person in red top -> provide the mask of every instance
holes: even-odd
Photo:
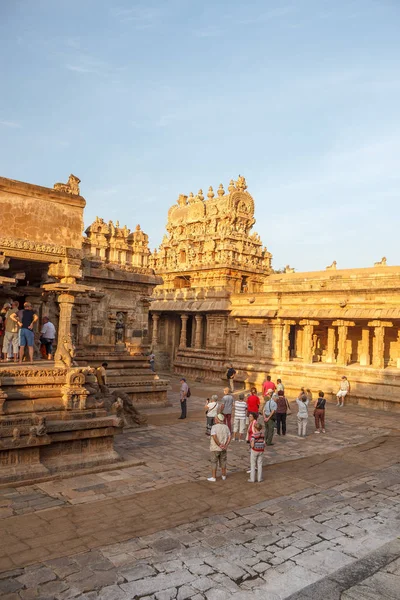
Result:
[[[254,388],[251,388],[251,394],[248,396],[247,401],[247,407],[248,415],[253,414],[254,418],[258,419],[259,412],[260,400],[257,394],[256,388],[252,387]]]
[[[276,386],[274,382],[271,381],[271,376],[267,375],[266,380],[262,385],[262,392],[263,396],[267,396],[268,390],[272,390],[273,392],[276,390]]]

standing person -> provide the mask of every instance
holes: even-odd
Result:
[[[276,387],[275,383],[271,381],[271,376],[268,375],[262,385],[262,393],[264,397],[268,395],[269,390],[273,390],[271,391],[275,393]]]
[[[276,416],[277,404],[274,398],[275,395],[265,403],[264,408],[264,415],[265,431],[266,445],[270,446],[273,445],[273,439]]]
[[[188,398],[189,387],[187,383],[185,378],[181,378],[180,383],[181,383],[180,394],[181,411],[181,415],[178,419],[185,419],[187,415],[187,396]]]
[[[205,406],[206,412],[206,435],[210,436],[211,430],[214,423],[214,420],[218,413],[218,395],[212,395],[210,400],[208,398]]]
[[[48,317],[43,317],[43,323],[41,331],[41,342],[45,345],[47,359],[50,360],[52,359],[53,351],[53,345],[56,335],[56,331],[54,325],[50,321]]]
[[[280,390],[284,392],[284,386],[281,379],[277,379],[277,384],[276,389],[278,393]]]
[[[6,314],[10,307],[10,303],[5,303],[2,308],[0,312],[0,345],[2,349],[4,345],[5,327]],[[3,359],[2,353],[0,351],[0,361],[4,360]],[[5,356],[8,350],[8,348],[5,352]]]
[[[155,356],[153,352],[149,355],[149,361],[150,367],[152,372],[155,372]]]
[[[265,443],[264,436],[262,432],[262,425],[255,421],[254,430],[252,436],[250,440],[250,477],[248,481],[254,483],[255,481],[255,472],[257,467],[257,481],[262,482],[263,455],[265,447]]]
[[[20,316],[18,322],[18,326],[20,327],[19,334],[19,362],[22,363],[23,355],[24,357],[25,346],[28,346],[29,362],[33,363],[34,336],[33,327],[35,323],[39,318],[33,309],[31,303],[25,301],[24,305],[24,309],[20,312]]]
[[[234,406],[234,428],[233,426],[234,435],[233,440],[238,439],[239,442],[243,441],[243,437],[245,432],[246,425],[247,405],[244,394],[239,394],[238,400],[235,401]]]
[[[231,434],[232,431],[232,423],[231,423],[233,404],[234,400],[233,396],[229,392],[229,388],[224,388],[223,393],[224,391],[224,395],[222,398],[221,403],[221,407],[220,412],[224,415],[225,419],[225,423],[228,427]]]
[[[326,401],[324,398],[324,392],[319,390],[318,398],[315,404],[314,414],[315,422],[315,434],[319,434],[320,432],[325,433],[325,409]]]
[[[254,416],[254,413],[249,413],[248,417],[249,421],[246,439],[246,441],[249,445],[252,436],[254,432],[254,427],[257,422],[257,421]]]
[[[257,421],[259,414],[259,412],[260,400],[257,394],[257,391],[255,387],[251,387],[251,393],[247,398],[247,407],[248,415],[253,414],[254,417]]]
[[[5,315],[5,326],[3,346],[3,353],[6,354],[9,361],[14,359],[14,363],[18,361],[19,348],[18,333],[18,317],[19,301],[13,301]]]
[[[306,437],[307,424],[308,420],[308,406],[310,402],[305,393],[295,400],[298,406],[298,413],[297,417],[298,425],[298,436],[302,438]]]
[[[312,402],[313,398],[313,396],[311,391],[308,387],[305,392],[305,394],[310,403]]]
[[[337,394],[337,406],[339,406],[343,407],[344,405],[344,399],[349,392],[350,390],[350,384],[346,376],[342,376],[340,385],[340,389]]]
[[[230,389],[231,392],[234,392],[234,379],[237,372],[236,371],[233,367],[233,364],[231,363],[229,368],[228,368],[226,376],[228,380],[228,382]]]
[[[286,434],[286,421],[288,406],[288,402],[285,396],[283,390],[278,390],[276,402],[277,406],[276,413],[277,435],[281,435],[281,427],[282,429],[282,435],[285,436]]]
[[[227,448],[231,440],[231,435],[228,426],[224,424],[224,415],[218,414],[215,418],[213,427],[211,429],[210,447],[212,470],[212,476],[207,479],[208,481],[212,482],[216,481],[217,466],[220,466],[222,473],[222,480],[226,480],[227,452]]]

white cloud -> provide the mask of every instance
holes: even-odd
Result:
[[[10,128],[20,128],[23,126],[19,123],[14,121],[3,120],[0,120],[0,125]]]

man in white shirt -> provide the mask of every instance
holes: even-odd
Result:
[[[45,346],[48,361],[52,359],[53,351],[52,345],[56,336],[56,331],[54,325],[50,321],[48,317],[43,317],[43,323],[41,331],[41,335],[40,339],[42,344]]]
[[[345,396],[349,393],[350,389],[350,385],[348,380],[346,376],[342,376],[342,379],[340,385],[340,389],[337,394],[337,406],[339,406],[343,407],[344,405],[344,400]]]
[[[216,481],[217,466],[220,465],[222,476],[222,480],[226,480],[227,450],[227,448],[231,440],[231,435],[228,426],[224,424],[225,418],[223,414],[218,414],[215,418],[215,423],[211,429],[210,447],[212,470],[212,476],[208,478],[208,481],[212,482]]]

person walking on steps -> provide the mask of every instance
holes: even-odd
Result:
[[[234,379],[236,374],[236,370],[233,368],[233,364],[231,363],[229,368],[228,368],[226,376],[228,381],[229,387],[231,392],[234,392]]]

